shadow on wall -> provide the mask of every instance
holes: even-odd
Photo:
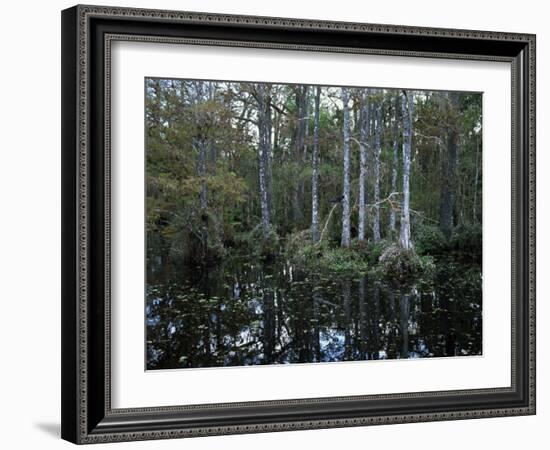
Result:
[[[60,423],[37,423],[35,424],[36,428],[49,435],[58,438],[61,436],[61,427]]]

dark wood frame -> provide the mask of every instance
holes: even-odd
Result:
[[[379,424],[535,414],[535,35],[442,29],[243,16],[89,6],[76,6],[62,12],[62,438],[77,443],[86,443]],[[462,59],[509,61],[512,68],[512,386],[503,388],[273,401],[243,403],[128,409],[112,409],[110,399],[110,118],[110,43],[114,40],[134,40],[152,42],[183,42],[200,44]]]

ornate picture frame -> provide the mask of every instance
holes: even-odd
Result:
[[[78,444],[353,426],[492,417],[535,414],[535,36],[528,34],[429,28],[280,18],[226,15],[79,5],[62,11],[62,438]],[[111,282],[110,185],[111,181],[110,154],[111,44],[116,41],[152,42],[160,44],[189,44],[266,49],[292,50],[445,59],[507,62],[511,65],[512,189],[512,283],[511,386],[493,388],[290,399],[246,402],[113,409],[111,399]]]

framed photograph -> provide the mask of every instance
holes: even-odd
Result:
[[[62,12],[62,437],[76,444],[535,414],[535,35],[90,6],[77,6]]]

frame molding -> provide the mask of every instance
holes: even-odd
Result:
[[[62,12],[62,438],[80,444],[89,443],[352,426],[535,414],[535,35],[523,34],[263,17],[212,14],[78,5]],[[127,409],[111,409],[110,397],[110,44],[115,40],[251,47],[498,61],[512,63],[512,384],[510,388],[463,390],[381,395]]]

